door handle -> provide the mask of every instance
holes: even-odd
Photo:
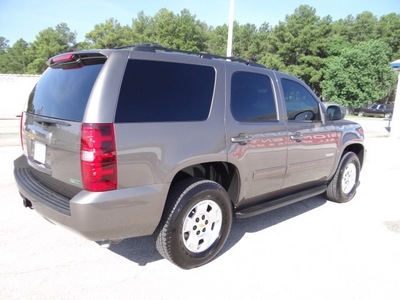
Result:
[[[291,135],[290,138],[290,139],[295,141],[297,142],[301,142],[303,138],[303,136],[300,132],[296,132],[295,135]]]
[[[252,141],[252,137],[244,133],[240,133],[237,137],[232,137],[231,140],[232,143],[238,143],[240,145],[245,145],[249,142]]]

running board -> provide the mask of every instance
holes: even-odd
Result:
[[[327,186],[324,185],[300,192],[293,194],[280,198],[273,200],[265,202],[249,207],[242,209],[238,209],[235,214],[237,218],[245,218],[250,217],[283,207],[312,197],[323,193],[327,190]]]

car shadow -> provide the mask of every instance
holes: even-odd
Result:
[[[317,208],[325,204],[327,201],[322,195],[314,197],[268,212],[249,218],[239,219],[241,218],[234,218],[233,221],[231,231],[227,241],[218,256],[222,255],[238,243],[246,233],[253,233],[263,230],[300,215]],[[143,237],[131,238],[124,240],[117,244],[111,244],[108,249],[113,252],[126,258],[136,263],[141,266],[144,266],[149,263],[163,259],[156,249],[155,241],[152,236],[147,236]]]
[[[231,232],[223,248],[218,256],[222,255],[239,242],[246,233],[254,233],[274,226],[315,209],[325,204],[327,201],[324,196],[320,195],[290,205],[271,211],[249,218],[235,218],[232,227]]]

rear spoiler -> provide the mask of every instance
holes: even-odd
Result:
[[[88,65],[103,63],[106,61],[107,57],[106,55],[100,52],[91,52],[84,51],[80,52],[72,52],[60,54],[53,57],[49,59],[46,63],[49,67],[54,68],[60,68],[64,69],[79,68]]]

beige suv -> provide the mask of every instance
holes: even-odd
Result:
[[[21,139],[24,153],[15,162],[15,178],[25,206],[33,209],[52,222],[67,227],[91,240],[109,243],[127,238],[154,234],[160,254],[178,266],[187,269],[202,265],[213,259],[222,248],[229,234],[233,218],[249,217],[320,194],[336,202],[348,202],[355,194],[365,153],[363,131],[360,125],[344,119],[343,109],[335,105],[325,107],[305,83],[294,77],[240,59],[168,49],[154,43],[111,49],[73,52],[58,55],[48,61],[48,67],[29,96],[21,121]]]

